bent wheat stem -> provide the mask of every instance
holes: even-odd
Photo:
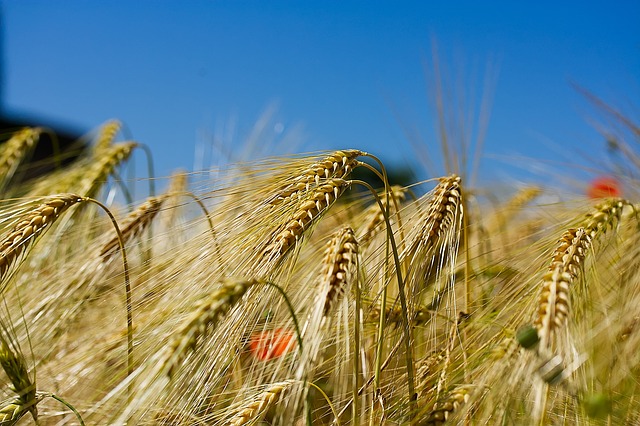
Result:
[[[72,411],[78,420],[80,426],[85,426],[85,424],[82,417],[76,408],[72,405],[59,396],[51,393],[52,394],[46,394],[44,395],[50,397],[61,403]]]
[[[362,181],[352,180],[351,184],[360,184],[369,190],[374,196],[381,210],[385,212],[385,222],[387,229],[387,236],[390,243],[395,264],[396,276],[398,283],[398,291],[402,309],[404,338],[406,347],[407,379],[407,384],[409,396],[410,412],[414,414],[417,395],[415,391],[413,365],[413,348],[412,329],[409,322],[408,315],[408,310],[406,298],[404,291],[405,284],[403,279],[397,247],[387,212],[380,198],[376,192],[368,183]],[[382,345],[381,340],[377,344]],[[381,314],[381,318],[385,315]]]
[[[124,244],[124,238],[115,218],[109,209],[102,203],[90,197],[82,197],[81,200],[93,203],[99,206],[108,216],[117,233],[119,246],[123,263],[125,286],[125,290],[127,317],[127,375],[131,375],[133,371],[133,329],[132,306],[132,302],[131,289],[128,264]]]

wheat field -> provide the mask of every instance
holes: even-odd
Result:
[[[0,279],[3,302],[0,314],[1,425],[27,424],[160,425],[629,425],[640,424],[640,224],[639,212],[640,129],[611,107],[603,111],[618,124],[616,143],[627,167],[615,175],[625,191],[603,191],[588,198],[577,192],[549,202],[555,188],[513,184],[510,194],[472,186],[462,169],[404,187],[389,183],[384,163],[371,153],[354,149],[267,158],[216,169],[215,180],[198,173],[178,172],[168,179],[154,179],[146,200],[112,202],[111,193],[127,193],[119,171],[132,155],[140,155],[141,142],[119,140],[119,121],[109,121],[97,130],[90,150],[73,165],[28,181],[19,178],[42,129],[23,129],[3,137],[8,141],[0,146]],[[360,180],[358,170],[367,170],[375,179]]]

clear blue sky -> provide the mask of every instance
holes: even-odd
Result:
[[[58,1],[6,0],[1,3],[4,21],[5,111],[28,114],[88,130],[113,117],[124,121],[136,139],[151,146],[161,176],[178,167],[193,169],[197,143],[203,144],[203,134],[227,133],[236,118],[235,142],[243,140],[267,106],[278,104],[267,131],[277,139],[302,124],[299,151],[340,148],[361,148],[397,164],[415,156],[402,129],[413,129],[430,150],[437,150],[433,108],[429,100],[432,40],[437,40],[441,60],[451,72],[452,83],[460,72],[481,92],[483,73],[488,62],[498,69],[485,152],[488,156],[521,154],[542,159],[555,158],[554,145],[568,158],[582,150],[603,149],[602,138],[587,124],[589,105],[569,84],[572,80],[617,105],[638,109],[640,86],[640,2],[536,2],[530,5],[512,1],[496,3],[469,1],[433,2],[321,1]],[[502,164],[489,159],[483,173],[500,177]],[[217,161],[208,157],[205,166]]]

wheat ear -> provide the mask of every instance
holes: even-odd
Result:
[[[9,233],[2,237],[0,244],[0,282],[4,281],[7,271],[16,261],[23,252],[35,242],[38,237],[42,235],[45,230],[52,225],[61,214],[74,204],[81,202],[83,198],[75,194],[58,194],[45,201],[22,217]]]
[[[552,333],[563,326],[569,313],[571,284],[576,280],[594,239],[605,233],[608,227],[612,226],[619,220],[626,201],[618,199],[611,199],[603,202],[595,207],[595,211],[587,214],[584,220],[584,227],[580,228],[567,230],[559,240],[558,245],[554,251],[550,265],[543,278],[542,289],[538,305],[538,311],[534,324],[538,331],[541,346],[547,349],[550,345]]]
[[[465,385],[457,387],[448,394],[442,401],[435,403],[426,420],[422,424],[426,426],[438,426],[444,424],[448,419],[452,415],[463,405],[470,399],[469,390],[469,386],[463,386]]]
[[[165,228],[169,229],[175,225],[180,211],[180,205],[178,202],[180,195],[187,192],[189,187],[188,182],[187,173],[183,170],[178,170],[172,174],[169,185],[169,187],[166,192],[170,196],[167,200],[166,207],[167,214],[163,217],[163,224]]]
[[[501,231],[508,224],[515,215],[519,212],[529,203],[543,192],[541,188],[536,186],[530,186],[519,189],[504,205],[500,206],[499,211],[497,214],[497,226]]]
[[[108,177],[112,174],[116,167],[128,159],[134,150],[139,145],[135,142],[124,142],[112,146],[100,154],[100,156],[85,174],[80,183],[81,193],[88,197],[93,197],[98,191]]]
[[[324,255],[322,276],[324,282],[328,283],[328,288],[325,299],[323,313],[324,316],[328,316],[331,310],[338,300],[344,293],[351,280],[351,278],[357,271],[358,243],[351,228],[347,227],[338,231],[330,241]]]
[[[99,206],[108,214],[117,233],[119,241],[123,240],[122,235],[115,219],[107,207],[96,200],[69,193],[59,194],[50,197],[37,207],[30,211],[21,218],[9,233],[2,237],[0,244],[0,283],[4,282],[9,269],[26,249],[33,245],[38,238],[59,218],[62,213],[75,204],[82,202],[91,202]],[[122,250],[127,309],[128,341],[128,372],[132,372],[133,330],[131,299],[131,293],[126,253]]]
[[[35,420],[37,417],[36,405],[47,396],[38,393],[29,403],[25,403],[19,398],[14,398],[8,401],[5,401],[0,408],[0,426],[12,426],[18,423],[18,422],[27,412],[31,412]]]
[[[150,226],[153,220],[159,212],[163,203],[167,198],[167,196],[161,196],[157,197],[150,197],[128,216],[122,223],[121,230],[124,241],[122,243],[126,243],[142,233],[146,228]],[[119,242],[117,234],[107,242],[102,248],[99,255],[105,260],[118,251],[119,247]]]
[[[263,252],[264,256],[270,259],[278,259],[301,238],[304,232],[311,226],[313,222],[325,212],[350,184],[350,182],[337,178],[325,179],[319,186],[318,186],[305,193],[304,201],[299,204],[296,209],[286,220],[280,230],[274,233]]]
[[[118,120],[109,120],[101,126],[98,136],[94,145],[93,153],[95,157],[99,157],[102,153],[109,149],[114,140],[116,135],[122,127],[122,123]]]
[[[214,328],[220,319],[224,317],[242,297],[251,286],[258,282],[255,280],[241,280],[225,279],[217,289],[198,302],[194,310],[186,319],[175,333],[165,352],[162,357],[159,368],[171,378],[175,370],[179,366],[190,351],[195,351],[198,341],[207,335],[208,330]]]
[[[589,234],[591,238],[595,238],[606,231],[609,227],[613,227],[620,219],[624,206],[631,204],[627,201],[622,199],[614,198],[604,201],[596,206],[594,211],[586,215],[586,218],[584,228]]]
[[[0,337],[0,363],[11,382],[13,386],[13,390],[18,393],[23,403],[27,403],[35,399],[35,385],[29,376],[24,357],[21,353],[13,349],[2,334]]]
[[[4,404],[0,409],[0,425],[14,425],[28,410],[36,422],[38,418],[37,404],[47,395],[36,391],[35,374],[33,380],[30,376],[26,365],[26,361],[24,356],[9,330],[2,320],[0,320],[0,364],[8,377],[12,384],[12,390],[18,395]]]
[[[22,402],[20,398],[14,398],[9,401],[4,403],[0,409],[0,426],[12,426],[16,424],[29,410],[31,406],[25,406]]]
[[[540,296],[538,313],[535,323],[543,347],[547,347],[550,342],[552,332],[562,327],[569,313],[570,289],[571,285],[578,275],[581,266],[591,245],[591,238],[584,228],[569,229],[561,238],[557,247],[554,252],[551,264],[548,271],[544,276],[542,292]]]
[[[35,144],[40,136],[42,130],[39,128],[26,128],[17,132],[7,141],[0,147],[0,182],[3,182],[11,178],[19,164]]]
[[[231,426],[238,426],[252,424],[256,423],[262,420],[266,414],[268,410],[279,402],[283,393],[292,385],[293,381],[285,381],[270,385],[260,394],[247,404],[240,408],[240,409],[230,420],[228,424]]]
[[[460,177],[456,175],[440,178],[426,213],[424,220],[425,225],[422,229],[416,244],[423,244],[428,248],[435,246],[442,236],[455,224],[455,220],[462,208],[462,199],[460,183],[461,181]]]
[[[413,309],[413,314],[409,319],[412,326],[421,325],[426,324],[433,315],[431,310],[429,308],[415,307]],[[399,326],[402,325],[403,319],[401,306],[385,307],[385,322]],[[378,323],[380,320],[380,307],[377,305],[372,305],[369,310],[369,313],[367,317],[367,322],[372,323]]]
[[[267,200],[267,203],[273,205],[279,205],[294,199],[306,199],[305,192],[310,190],[312,184],[320,185],[323,180],[328,179],[337,178],[341,179],[346,178],[359,163],[356,158],[364,153],[360,151],[356,150],[343,150],[334,152],[328,156],[304,169],[293,178],[286,182],[283,187]]]

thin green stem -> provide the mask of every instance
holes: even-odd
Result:
[[[369,189],[374,196],[383,214],[387,229],[387,235],[391,248],[395,264],[396,275],[398,283],[398,289],[402,312],[404,338],[406,347],[407,381],[409,396],[410,412],[412,416],[415,410],[417,396],[415,392],[414,374],[412,336],[412,331],[409,323],[407,302],[404,290],[405,284],[403,279],[399,257],[395,240],[386,209],[384,207],[380,198],[373,188],[366,182],[354,180],[351,184],[359,184]]]
[[[359,370],[360,335],[361,320],[361,296],[362,292],[360,279],[356,276],[355,317],[354,348],[354,370],[353,393],[353,399],[352,424],[356,426],[360,424],[359,413],[359,399],[358,395],[360,371]],[[359,265],[356,265],[356,271],[359,271]]]
[[[214,226],[208,210],[201,199],[193,193],[189,191],[177,192],[176,195],[183,195],[188,196],[194,200],[200,207],[203,211],[207,219],[212,236],[215,247],[216,253],[218,257],[219,266],[221,272],[223,266],[222,253]]]
[[[121,188],[126,203],[129,208],[130,213],[133,209],[133,197],[130,190],[128,189],[119,173],[115,169],[112,173],[114,182]]]
[[[75,415],[78,420],[80,425],[83,426],[85,425],[84,421],[83,421],[82,417],[75,407],[74,407],[66,401],[60,397],[54,394],[49,394],[50,397],[58,401],[64,405],[72,411]]]
[[[155,196],[155,176],[153,159],[151,149],[145,144],[139,142],[139,147],[143,149],[146,155],[149,181],[149,196]]]
[[[286,304],[291,315],[296,333],[297,341],[300,353],[302,353],[302,347],[303,343],[300,330],[299,325],[295,311],[292,304],[285,291],[281,287],[274,283],[269,281],[264,281],[264,284],[275,288],[282,296]]]
[[[82,197],[82,200],[94,203],[104,210],[109,217],[116,231],[118,238],[118,242],[123,262],[126,298],[127,320],[127,376],[131,375],[133,371],[133,330],[132,307],[131,289],[128,264],[125,251],[123,235],[115,218],[109,209],[102,203],[92,198],[86,197]]]

